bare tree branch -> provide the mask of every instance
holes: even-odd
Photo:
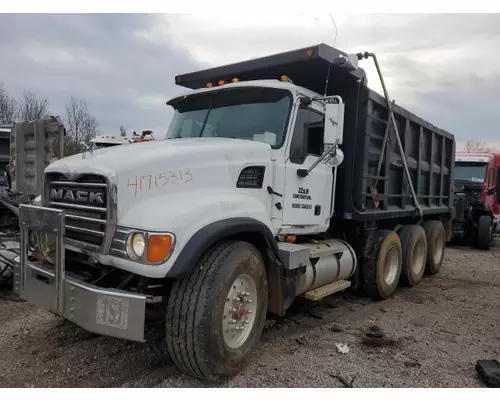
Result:
[[[16,112],[16,102],[7,92],[4,88],[3,83],[0,82],[0,123],[8,123],[13,122]]]
[[[486,142],[473,140],[467,140],[465,148],[467,153],[468,152],[490,152],[494,150],[488,147],[487,146]]]
[[[85,147],[82,142],[88,145],[98,132],[98,123],[95,117],[91,116],[88,109],[88,104],[85,100],[72,97],[65,107],[66,113],[66,120],[65,122],[67,133],[65,141],[65,155],[70,155],[79,153],[84,151]]]
[[[28,91],[24,91],[22,99],[18,102],[17,119],[21,121],[30,121],[47,117],[49,113],[48,107],[49,103],[47,98],[38,98],[35,93]]]

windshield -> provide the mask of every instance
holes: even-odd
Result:
[[[455,162],[455,179],[476,182],[484,182],[486,174],[487,164],[483,163],[473,162]]]
[[[201,137],[220,137],[260,141],[268,143],[273,147],[279,147],[283,142],[292,101],[291,94],[285,90],[269,88],[237,88],[199,94],[176,100],[174,107],[176,110],[166,135],[166,139]]]

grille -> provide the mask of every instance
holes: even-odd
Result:
[[[265,167],[261,166],[251,166],[247,167],[241,172],[237,182],[237,188],[246,188],[257,189],[262,188],[264,177]]]
[[[73,240],[97,246],[101,246],[104,240],[106,224],[108,219],[107,200],[107,184],[106,179],[102,176],[91,174],[80,175],[77,180],[70,180],[62,174],[52,173],[46,175],[46,181],[48,184],[48,193],[46,198],[50,207],[64,210],[66,215],[66,237]]]

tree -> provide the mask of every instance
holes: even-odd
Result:
[[[28,91],[24,91],[22,99],[19,101],[17,111],[17,119],[20,121],[30,121],[47,117],[49,113],[48,110],[48,98],[39,98],[32,92]]]
[[[0,123],[10,123],[14,120],[16,112],[16,102],[7,92],[4,88],[3,83],[0,82]]]
[[[66,115],[66,120],[65,122],[67,134],[65,140],[65,156],[71,155],[83,152],[85,150],[85,146],[90,144],[91,139],[95,137],[98,132],[98,123],[95,117],[91,116],[88,108],[88,104],[85,100],[74,97],[71,97],[65,107]]]
[[[486,146],[486,142],[473,140],[468,140],[465,147],[467,152],[488,152],[492,150]]]

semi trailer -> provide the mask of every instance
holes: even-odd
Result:
[[[43,196],[39,205],[20,206],[21,254],[15,277],[16,289],[26,301],[57,314],[94,333],[135,341],[144,341],[146,305],[161,300],[165,306],[166,348],[174,364],[183,372],[202,379],[215,380],[239,373],[260,341],[267,313],[283,316],[298,296],[313,302],[350,288],[362,290],[370,297],[381,300],[391,297],[399,285],[417,286],[425,273],[438,274],[443,261],[446,241],[450,239],[453,214],[452,182],[455,150],[455,137],[390,101],[375,54],[348,54],[324,44],[174,77],[177,84],[188,89],[166,103],[175,111],[164,140],[107,148],[58,160],[45,169]],[[384,97],[369,89],[365,72],[357,63],[365,58],[374,59],[384,90]]]

